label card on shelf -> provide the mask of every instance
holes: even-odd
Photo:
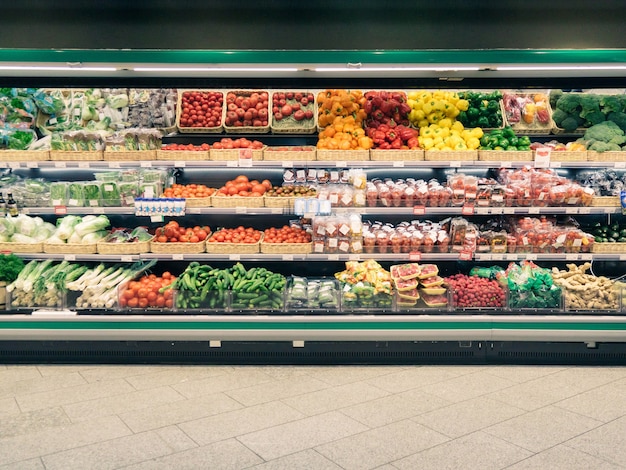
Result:
[[[625,169],[626,167],[626,162],[622,161],[623,162],[615,162],[614,164],[614,168]]]
[[[412,261],[416,262],[421,261],[422,257],[422,253],[417,251],[414,251],[409,253],[409,260]]]
[[[492,260],[495,261],[502,261],[504,258],[504,254],[500,253],[493,253],[492,256]]]
[[[282,167],[285,168],[292,168],[293,166],[293,162],[291,161],[283,161],[282,163]]]
[[[550,168],[551,148],[547,147],[540,147],[535,150],[535,168]]]
[[[31,316],[76,316],[78,312],[74,311],[65,309],[61,310],[46,310],[43,309],[39,310],[35,310],[31,312]]]
[[[58,161],[54,163],[54,167],[57,168],[66,168],[66,162],[60,161]]]
[[[100,215],[105,213],[105,209],[102,207],[93,207],[92,210],[93,214]]]
[[[150,218],[151,222],[157,222],[155,223],[162,222],[164,221],[163,215],[152,215]]]
[[[589,207],[582,207],[578,208],[578,213],[581,214],[590,214],[591,212],[591,208]]]
[[[578,254],[568,253],[566,254],[565,255],[565,259],[568,261],[577,261],[579,260],[579,256]]]
[[[184,161],[175,161],[174,164],[174,166],[178,168],[182,168],[186,167],[186,162]]]
[[[123,255],[120,257],[120,261],[123,262],[132,262],[133,260],[133,256],[129,255]]]
[[[579,212],[579,208],[575,207],[567,207],[565,210],[565,214],[578,214]]]
[[[239,162],[236,160],[228,160],[230,161],[226,161],[226,167],[237,167],[239,166]]]
[[[504,161],[500,162],[500,168],[504,168],[507,169],[512,167],[512,162],[508,161]]]
[[[562,162],[551,162],[550,165],[551,168],[561,168],[562,166]]]
[[[476,207],[475,210],[476,215],[488,215],[490,212],[490,208],[484,207]]]
[[[25,215],[29,215],[30,213],[30,208],[23,208],[19,210],[21,211],[20,212]]]
[[[143,168],[151,168],[152,166],[152,162],[148,161],[143,161],[140,163],[140,167]]]
[[[450,167],[453,168],[460,168],[462,166],[462,162],[460,161],[451,161],[449,164]]]
[[[511,207],[505,207],[501,209],[503,210],[502,213],[505,214],[514,214],[515,212],[515,208]]]
[[[626,254],[620,254],[619,256],[619,260],[622,261],[626,261]]]
[[[584,254],[579,254],[580,260],[586,261],[590,261],[593,259],[593,255],[590,253],[586,253]]]
[[[504,213],[503,209],[505,208],[501,207],[494,207],[492,208],[491,209],[491,213],[495,215],[500,215]]]
[[[473,252],[470,250],[462,250],[459,254],[459,260],[466,261],[472,260],[473,256]]]
[[[393,167],[396,168],[404,168],[405,164],[405,162],[403,161],[394,161],[393,163]]]
[[[531,214],[539,214],[540,212],[540,208],[538,207],[529,207],[528,209],[528,213]]]
[[[78,162],[78,168],[85,169],[91,168],[90,167],[90,163],[88,162],[84,162],[84,161],[82,162]]]
[[[109,162],[108,166],[110,167],[108,168],[113,168],[117,169],[121,168],[120,163],[118,162]]]
[[[57,215],[66,215],[67,213],[67,207],[62,205],[60,205],[54,207],[54,214]]]
[[[414,206],[413,209],[413,215],[425,215],[426,211],[426,210],[425,206]]]
[[[462,211],[461,210],[462,215],[474,215],[475,211],[475,210],[474,206],[470,204],[467,204],[463,206]]]
[[[66,261],[75,261],[76,259],[76,255],[72,254],[65,254],[63,258]]]
[[[239,261],[241,259],[241,255],[239,254],[230,254],[228,258],[231,261]]]
[[[537,254],[527,254],[526,257],[527,260],[532,261],[536,261],[537,259]]]
[[[271,208],[270,211],[271,214],[282,214],[283,212],[283,208],[278,207],[276,208]]]
[[[616,208],[610,207],[605,207],[604,209],[604,213],[607,214],[612,214],[616,212]]]
[[[31,161],[26,163],[26,167],[30,169],[34,169],[39,168],[39,166],[38,162],[35,162]]]
[[[490,261],[493,259],[492,254],[484,253],[486,254],[480,254],[476,257],[481,261]]]
[[[247,214],[247,209],[246,207],[242,207],[238,206],[239,207],[235,207],[235,214]]]
[[[238,152],[238,162],[240,167],[252,167],[253,151],[251,148],[240,148]]]
[[[285,261],[292,261],[294,260],[294,256],[291,254],[283,254],[282,256],[282,260]]]
[[[339,168],[347,167],[347,162],[345,161],[337,161],[335,166]]]
[[[328,260],[331,261],[338,261],[339,259],[339,255],[335,254],[328,254],[327,257]]]

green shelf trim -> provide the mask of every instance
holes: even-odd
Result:
[[[191,322],[167,321],[130,321],[126,322],[106,321],[84,321],[78,320],[35,320],[31,321],[17,320],[0,321],[0,330],[35,330],[39,329],[54,330],[198,330],[322,330],[330,331],[363,330],[374,330],[486,330],[496,329],[509,330],[582,331],[586,330],[597,331],[626,331],[626,323],[622,322],[532,322],[472,321],[449,322],[431,321],[369,322],[365,321],[354,322],[336,321],[312,322],[273,321],[267,322],[201,321]]]
[[[416,50],[162,50],[140,49],[129,50],[111,49],[0,49],[0,62],[45,63],[136,64],[194,64],[198,65],[223,64],[343,64],[352,63],[375,64],[477,64],[481,65],[500,64],[607,64],[626,63],[626,49],[494,49],[476,50],[466,49]]]

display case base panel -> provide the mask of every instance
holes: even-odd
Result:
[[[626,365],[626,343],[580,343],[462,341],[372,342],[346,342],[308,341],[296,346],[291,342],[222,342],[216,347],[205,341],[186,341],[178,342],[156,341],[1,341],[0,346],[0,363],[7,364],[183,364],[268,365],[375,365],[379,364],[416,365],[499,365],[507,364],[520,365]]]

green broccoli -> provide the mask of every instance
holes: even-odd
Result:
[[[585,131],[584,138],[587,141],[598,141],[608,143],[615,137],[624,137],[624,131],[615,123],[611,121],[605,121],[589,128]]]
[[[570,114],[574,114],[579,115],[582,110],[580,103],[580,95],[571,93],[565,93],[558,99],[556,103],[556,107]]]
[[[611,112],[611,113],[607,115],[607,120],[613,122],[619,126],[622,130],[626,132],[626,113],[622,112]]]
[[[580,94],[580,105],[582,109],[580,113],[580,116],[590,121],[587,117],[588,115],[600,112],[600,96],[595,94]]]
[[[621,147],[619,145],[612,143],[608,143],[599,141],[595,141],[592,145],[588,147],[588,150],[599,152],[612,151],[621,151]]]
[[[568,116],[561,122],[560,126],[567,132],[572,132],[576,130],[578,128],[579,124],[578,120],[573,116]]]
[[[608,142],[614,144],[621,146],[621,145],[626,143],[626,136],[615,136]]]
[[[553,112],[552,116],[553,120],[558,127],[562,127],[561,126],[562,121],[568,117],[568,113],[562,110],[557,108]]]
[[[603,113],[608,114],[612,112],[622,112],[622,104],[617,96],[613,95],[603,95],[600,100],[600,105]]]
[[[556,109],[556,104],[559,98],[563,95],[563,91],[560,89],[555,89],[550,91],[549,99],[550,105],[553,110]]]
[[[605,121],[606,120],[606,116],[598,109],[598,110],[591,113],[586,114],[585,119],[585,127],[590,127]]]

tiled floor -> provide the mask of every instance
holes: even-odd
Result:
[[[96,366],[80,365],[0,366],[0,469],[147,469],[359,469],[568,469],[626,469],[626,367],[408,366],[333,367],[133,366]]]

